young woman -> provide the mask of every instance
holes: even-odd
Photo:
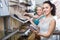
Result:
[[[44,17],[43,12],[41,11],[43,11],[41,6],[38,5],[36,8],[36,12],[34,16],[33,17],[33,21],[37,26],[39,24],[39,20]]]
[[[43,11],[46,17],[43,19],[42,18],[43,22],[42,20],[38,25],[39,28],[40,26],[40,31],[39,32],[35,30],[32,29],[33,32],[35,32],[35,34],[39,35],[41,38],[41,40],[56,40],[56,36],[54,36],[52,35],[55,29],[56,23],[56,22],[53,18],[53,17],[55,14],[55,8],[54,4],[53,4],[49,1],[45,1],[43,4]],[[28,18],[32,24],[34,24],[31,22],[33,21]],[[36,25],[35,24],[35,26],[36,26]]]
[[[30,19],[34,22],[34,24],[38,25],[39,24],[39,20],[44,17],[43,13],[41,12],[43,11],[41,6],[39,4],[36,8],[35,13],[35,15],[32,15],[28,13],[25,14],[26,19],[27,18],[30,16],[34,19]]]

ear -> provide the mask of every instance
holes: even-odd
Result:
[[[54,7],[51,7],[51,11],[53,8]]]

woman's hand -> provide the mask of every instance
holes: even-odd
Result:
[[[32,31],[36,34],[38,34],[38,31],[34,30]]]
[[[26,19],[30,20],[30,17],[26,16],[24,16]]]
[[[33,29],[33,28],[30,27],[31,31],[35,33],[36,34],[40,33],[38,31]]]
[[[40,36],[40,33],[39,32],[34,30],[33,32],[37,35]]]

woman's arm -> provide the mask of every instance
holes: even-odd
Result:
[[[35,16],[30,13],[25,13],[24,16],[34,17]]]
[[[34,20],[29,17],[27,15],[26,17],[35,28],[36,26],[38,30],[37,31],[41,30],[40,29],[36,24],[35,25],[33,21],[31,20]],[[36,31],[36,30],[35,29],[35,31]]]
[[[35,30],[31,30],[34,31],[40,31],[40,29],[31,19],[29,20],[32,25],[37,29]]]
[[[38,18],[40,16],[36,15],[32,15],[31,13],[25,13],[24,16],[28,16],[34,18]]]
[[[34,26],[36,27],[38,25],[34,24],[34,23],[31,18],[30,20],[29,18],[30,23]]]
[[[38,15],[34,15],[33,18],[39,18],[39,16]]]
[[[54,31],[56,26],[56,21],[54,20],[53,19],[50,23],[50,25],[47,33],[45,34],[41,34],[39,33],[37,34],[43,37],[47,37],[46,38],[50,37],[51,33],[52,35]]]

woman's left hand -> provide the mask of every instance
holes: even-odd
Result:
[[[24,17],[29,20],[30,20],[30,17],[26,16]]]
[[[40,33],[38,31],[34,30],[33,31],[34,33],[38,35],[40,35]]]
[[[32,31],[36,34],[38,34],[38,31],[34,30]]]
[[[34,31],[35,34],[39,36],[40,36],[40,33],[38,31]]]

